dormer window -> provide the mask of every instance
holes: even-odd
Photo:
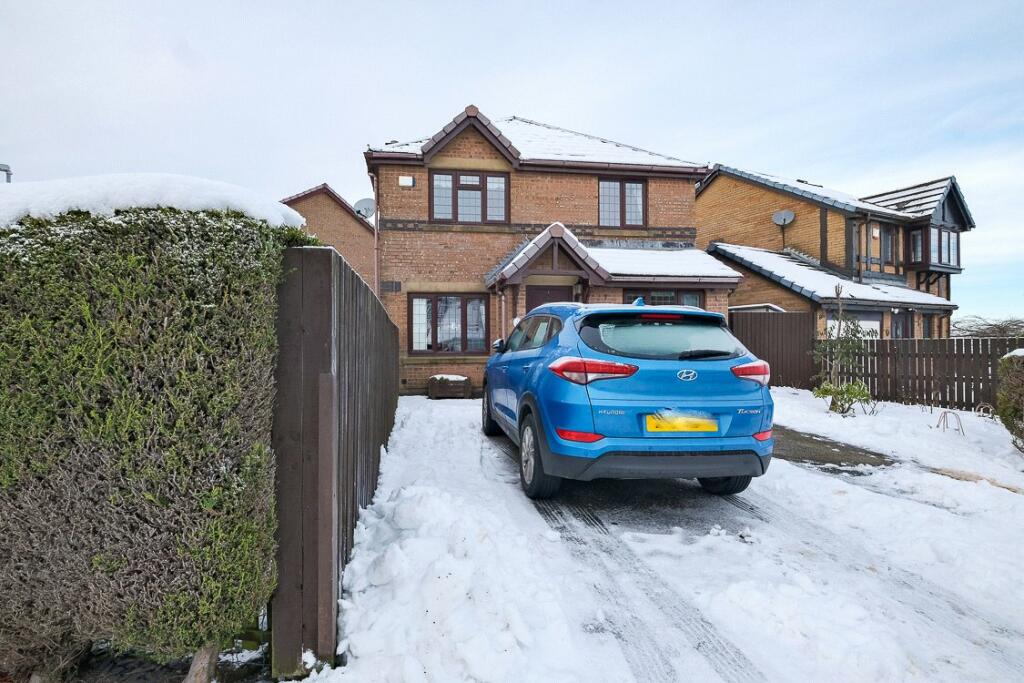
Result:
[[[599,225],[606,227],[641,227],[646,225],[646,186],[643,181],[633,180],[599,179]]]
[[[476,172],[432,171],[430,187],[430,216],[432,221],[468,223],[508,223],[509,180],[507,174]]]

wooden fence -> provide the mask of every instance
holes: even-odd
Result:
[[[377,484],[380,448],[385,445],[394,421],[398,392],[398,330],[373,292],[333,248],[305,247],[288,249],[284,257],[285,277],[279,289],[277,395],[273,424],[273,446],[277,457],[278,585],[270,607],[272,674],[276,677],[302,675],[301,654],[309,649],[322,661],[333,662],[337,643],[338,591],[339,572],[351,549],[358,509],[370,503]]]
[[[1024,347],[1024,338],[950,338],[941,339],[869,340],[862,342],[863,351],[842,378],[846,380],[860,379],[866,382],[874,399],[970,410],[982,403],[995,404],[998,381],[997,373],[999,360],[1011,350]]]
[[[730,326],[733,332],[750,351],[770,364],[773,384],[808,389],[813,388],[812,378],[817,372],[812,353],[816,332],[815,314],[808,312],[744,312],[730,313]]]

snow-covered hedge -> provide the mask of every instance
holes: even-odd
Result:
[[[1020,353],[1016,350],[1005,356],[998,365],[999,387],[996,410],[1005,427],[1012,435],[1014,443],[1020,451],[1024,451],[1024,352]]]
[[[274,587],[274,463],[270,440],[274,386],[276,293],[283,247],[309,240],[285,221],[231,211],[123,208],[108,200],[109,211],[54,213],[53,202],[14,208],[49,217],[0,222],[0,559],[0,669],[19,677],[29,670],[58,670],[90,642],[101,641],[161,658],[183,657],[206,642],[226,640],[256,618]],[[0,192],[0,215],[16,203]]]

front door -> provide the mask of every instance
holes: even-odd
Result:
[[[526,285],[526,313],[528,313],[537,307],[546,303],[572,301],[572,286],[544,286]]]
[[[912,314],[908,312],[903,312],[899,313],[893,313],[891,317],[891,339],[905,339],[913,337],[912,320]]]

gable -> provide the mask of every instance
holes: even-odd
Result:
[[[512,165],[505,156],[496,146],[474,127],[468,127],[445,142],[439,144],[428,164],[429,168],[508,171],[512,169]]]
[[[945,196],[936,208],[932,216],[932,221],[963,230],[969,230],[975,227],[973,220],[958,187],[954,181],[949,188]]]

